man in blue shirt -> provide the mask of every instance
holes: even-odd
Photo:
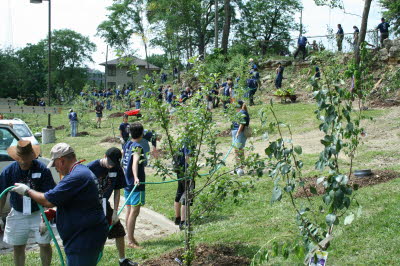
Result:
[[[108,226],[99,197],[99,193],[96,176],[85,166],[79,164],[74,151],[67,143],[58,143],[51,150],[51,161],[47,167],[55,166],[56,169],[63,177],[59,184],[54,188],[45,193],[39,192],[23,184],[17,183],[13,190],[19,194],[27,196],[43,206],[51,208],[57,206],[56,221],[57,229],[62,240],[67,258],[67,264],[70,266],[96,266],[99,254],[102,250],[108,234]]]
[[[78,122],[77,113],[72,109],[71,108],[68,117],[70,122],[71,128],[71,137],[76,137],[77,133],[77,128]]]
[[[256,66],[254,65],[252,70],[250,72],[251,78],[247,80],[248,89],[249,101],[251,106],[255,105],[254,104],[254,96],[259,86],[259,82],[260,76]]]
[[[303,56],[303,61],[307,55],[306,45],[307,43],[307,38],[304,36],[300,36],[298,39],[298,47],[294,54],[294,58],[295,60],[297,56],[300,51],[301,51]]]
[[[146,158],[142,147],[139,143],[142,139],[144,130],[142,124],[138,122],[136,122],[130,125],[130,132],[132,139],[125,144],[124,148],[123,163],[123,167],[125,174],[126,186],[124,195],[127,203],[126,226],[128,233],[128,246],[132,248],[138,248],[139,244],[134,237],[134,232],[137,218],[140,212],[140,207],[145,204],[145,184],[140,184],[145,182],[145,172]],[[134,192],[132,191],[136,184],[137,186]]]
[[[276,89],[280,89],[282,87],[282,83],[283,77],[284,68],[281,63],[282,62],[278,62],[278,68],[276,70],[276,74],[275,85]]]
[[[15,265],[25,265],[25,249],[30,233],[34,234],[35,240],[39,245],[42,265],[51,265],[52,251],[50,244],[50,236],[41,223],[41,218],[39,209],[36,203],[28,197],[11,192],[10,199],[11,210],[7,217],[4,238],[4,242],[14,247],[14,261]],[[4,168],[0,176],[0,193],[16,183],[23,183],[26,187],[34,189],[43,193],[55,187],[55,183],[49,169],[43,164],[36,159],[40,153],[40,147],[36,145],[32,145],[30,141],[20,140],[16,146],[12,146],[7,149],[8,155],[16,161]],[[2,214],[6,197],[0,201],[0,212]]]
[[[157,140],[158,142],[161,138],[161,135],[156,134],[153,130],[150,130],[144,129],[143,136],[139,143],[142,146],[144,154],[146,158],[146,165],[144,166],[148,166],[147,163],[149,160],[150,151],[150,147],[149,143],[151,143],[153,147],[153,152],[157,152],[156,147],[157,149]]]
[[[337,24],[338,30],[336,34],[336,38],[338,49],[338,51],[342,51],[342,45],[344,37],[344,32],[342,27],[341,24]]]
[[[130,126],[128,122],[128,116],[129,115],[125,114],[123,116],[123,121],[120,125],[119,127],[120,135],[122,146],[129,140],[129,128]]]
[[[383,18],[382,17],[381,22],[377,27],[377,28],[375,29],[380,31],[380,42],[382,48],[383,46],[383,41],[389,37],[389,27],[390,27],[389,23],[385,22],[385,19]]]
[[[120,190],[126,186],[124,173],[120,165],[122,154],[118,148],[112,147],[106,151],[104,158],[90,162],[87,166],[95,175],[97,178],[99,186],[100,197],[102,201],[103,210],[109,223],[113,225],[108,234],[108,239],[115,239],[119,257],[119,265],[129,266],[130,265],[138,265],[125,257],[125,246],[124,237],[126,234],[124,229],[117,215],[120,198]],[[112,209],[109,200],[114,191],[114,209]]]

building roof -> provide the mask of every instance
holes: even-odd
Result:
[[[136,57],[132,57],[133,59],[133,63],[138,66],[145,66],[143,67],[147,68],[147,62],[144,60],[140,59]],[[120,58],[116,58],[118,59],[115,59],[107,61],[107,65],[116,65],[120,63]],[[160,70],[160,68],[154,65],[149,63],[149,68],[147,69],[154,70]],[[102,65],[105,66],[106,64],[106,62],[101,63],[98,65]]]

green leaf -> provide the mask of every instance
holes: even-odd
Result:
[[[345,217],[344,221],[344,225],[350,225],[353,221],[355,217],[355,216],[352,212],[351,214]]]
[[[330,226],[334,224],[336,220],[336,215],[334,214],[328,214],[326,217],[326,223]]]
[[[275,186],[272,193],[271,204],[277,201],[280,201],[282,197],[282,191],[280,187],[279,186]]]
[[[310,186],[310,191],[312,194],[317,195],[318,194],[317,190],[314,186]]]
[[[301,155],[302,153],[302,147],[300,146],[296,146],[295,148],[294,146],[294,150],[297,154]]]

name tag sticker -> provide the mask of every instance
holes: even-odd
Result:
[[[31,198],[29,197],[23,196],[23,215],[31,215]]]
[[[38,178],[42,177],[41,176],[41,173],[32,173],[32,177],[33,179]]]
[[[109,177],[116,177],[117,176],[117,172],[110,172],[109,175]]]
[[[107,205],[106,202],[107,204],[107,200],[108,199],[104,198],[102,200],[102,205],[105,217],[106,215],[107,206],[106,208]]]

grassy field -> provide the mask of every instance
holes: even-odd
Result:
[[[221,204],[218,211],[197,221],[194,231],[196,244],[204,243],[211,244],[223,243],[235,247],[238,254],[251,258],[263,246],[271,239],[297,239],[298,235],[294,212],[287,198],[271,206],[269,202],[273,185],[269,178],[265,176],[255,180],[255,189],[248,193],[241,195],[238,205],[229,198]],[[374,265],[379,264],[393,265],[399,264],[400,228],[400,178],[390,182],[360,189],[357,193],[357,199],[363,209],[362,215],[349,226],[344,226],[342,221],[335,231],[328,258],[329,265],[360,264]],[[57,131],[57,142],[66,142],[72,145],[80,159],[92,160],[101,157],[111,144],[105,144],[100,141],[108,136],[113,136],[112,122],[116,133],[121,119],[106,119],[101,129],[89,128],[81,129],[89,132],[89,136],[73,138],[68,137],[69,129],[66,109],[62,114],[52,116],[53,126],[65,125],[66,129]],[[300,103],[296,104],[275,104],[275,109],[281,121],[291,125],[294,134],[300,136],[318,129],[318,123],[313,112],[316,106],[311,103]],[[391,163],[381,164],[391,158],[398,158],[396,147],[383,147],[377,151],[368,141],[360,150],[356,158],[356,166],[375,167],[372,169],[385,169],[400,170],[396,160],[390,160]],[[173,213],[173,201],[177,185],[171,184],[147,186],[146,206],[172,219]],[[144,242],[141,250],[127,250],[127,256],[139,262],[183,246],[183,234],[175,234],[166,238]],[[366,123],[367,131],[373,136],[375,123],[385,123],[389,109],[385,110],[369,110],[365,113],[375,119]],[[304,172],[311,176],[318,173],[313,167],[319,152],[311,152],[301,155],[305,165]],[[115,265],[117,254],[115,247],[107,247],[100,265]],[[260,109],[265,108],[270,119],[270,113],[266,104],[250,108],[253,129],[261,128],[257,119]],[[39,125],[45,125],[47,117],[19,116],[28,122],[31,127],[39,129]],[[298,264],[302,261],[291,255],[288,260],[273,258],[273,264]],[[38,252],[28,252],[27,265],[40,264]],[[12,264],[12,254],[1,256],[1,265]],[[42,145],[43,156],[48,157],[52,144]],[[254,139],[255,145],[265,145],[259,137],[261,131]],[[221,131],[229,128],[229,123],[220,122]],[[230,145],[230,137],[220,138],[226,146]],[[159,181],[159,177],[149,175],[148,181]],[[90,113],[86,116],[91,118],[94,125],[95,113]],[[321,199],[317,197],[312,200],[319,205]],[[54,252],[53,262],[57,266],[57,256]],[[348,160],[343,158],[342,163],[347,166]],[[217,113],[217,117],[223,117]]]

